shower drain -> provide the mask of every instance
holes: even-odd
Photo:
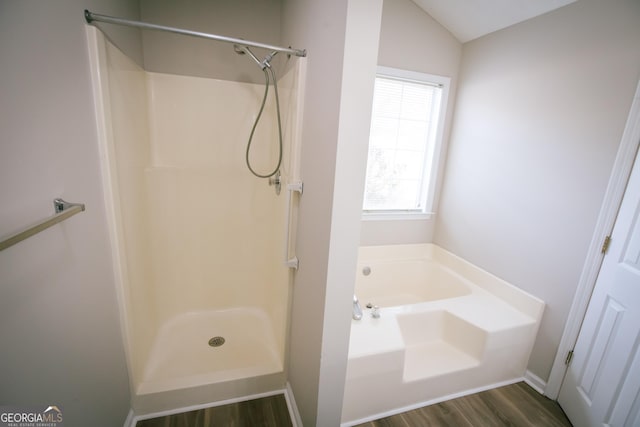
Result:
[[[225,342],[225,338],[224,338],[220,336],[218,336],[211,338],[208,342],[209,346],[214,347],[218,347],[222,346]]]

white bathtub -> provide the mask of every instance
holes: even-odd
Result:
[[[518,380],[523,378],[544,308],[544,302],[435,245],[434,244],[360,247],[355,289],[364,313],[362,320],[352,322],[342,419],[343,426],[349,426],[474,390]],[[368,303],[379,306],[380,318],[372,318],[370,309],[364,308]]]

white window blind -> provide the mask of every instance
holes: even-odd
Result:
[[[374,91],[364,203],[364,210],[376,212],[385,211],[410,211],[425,212],[427,207],[436,143],[442,94],[442,85],[434,82],[424,82],[380,75],[376,78]]]

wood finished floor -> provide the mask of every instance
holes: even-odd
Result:
[[[571,427],[571,424],[557,403],[539,394],[524,382],[494,389],[406,412],[359,425],[358,427],[500,427],[508,426],[517,427],[543,426],[548,427]],[[137,422],[136,427],[252,427],[256,426],[269,427],[281,427],[292,426],[283,394],[269,397],[146,420]]]
[[[514,384],[428,406],[389,417],[358,425],[357,427],[431,427],[502,427],[506,426],[521,427],[539,426],[550,427],[571,427],[571,424],[560,407],[557,403],[539,394],[524,382]]]
[[[284,395],[281,394],[253,400],[209,408],[136,422],[136,427],[255,427],[287,427],[292,425]]]

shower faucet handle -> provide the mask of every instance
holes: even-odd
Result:
[[[275,186],[275,190],[277,195],[279,195],[281,191],[281,185],[282,183],[280,171],[278,170],[276,173],[268,178],[268,184],[271,186]]]
[[[275,173],[277,174],[270,176],[268,180],[269,185],[280,185],[281,183],[281,176],[279,171]]]

